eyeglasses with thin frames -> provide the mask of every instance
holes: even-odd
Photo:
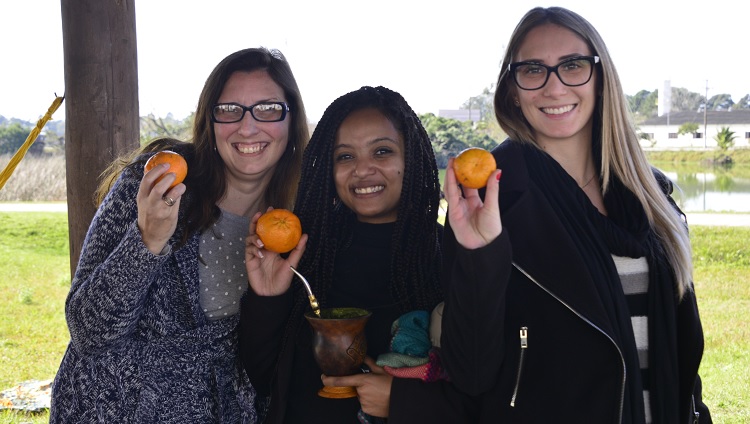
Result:
[[[249,106],[245,106],[238,103],[221,103],[214,105],[211,111],[211,115],[213,122],[220,123],[233,123],[241,121],[244,118],[245,112],[249,112],[254,119],[259,122],[278,122],[284,120],[290,107],[284,102],[260,102]]]
[[[583,85],[589,82],[593,74],[594,65],[600,62],[599,56],[580,56],[564,60],[554,66],[549,66],[536,62],[529,61],[513,63],[509,64],[509,71],[518,87],[524,90],[535,90],[540,89],[545,86],[549,79],[551,73],[555,73],[562,84],[573,87]]]

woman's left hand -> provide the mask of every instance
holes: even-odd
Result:
[[[382,367],[378,366],[372,358],[366,356],[365,363],[370,369],[370,372],[348,376],[331,377],[323,375],[322,380],[323,384],[327,386],[344,386],[355,387],[359,400],[363,412],[375,417],[389,417],[390,394],[393,378]]]
[[[445,196],[448,203],[448,214],[447,219],[453,231],[457,241],[466,249],[475,249],[487,245],[500,235],[502,231],[502,225],[498,201],[501,170],[495,170],[488,179],[484,199],[479,196],[479,189],[460,188],[453,168],[454,158],[450,158],[446,170],[444,183],[445,187]]]
[[[285,293],[290,287],[294,276],[290,267],[297,267],[306,247],[307,234],[302,235],[297,245],[289,254],[286,259],[279,254],[265,249],[262,242],[256,233],[257,222],[262,213],[258,212],[251,219],[248,236],[246,240],[245,251],[245,263],[250,287],[258,296],[275,296]]]

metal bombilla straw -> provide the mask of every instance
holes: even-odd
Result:
[[[308,294],[309,302],[311,306],[314,313],[320,318],[320,308],[317,300],[312,292],[310,285],[303,275],[298,272],[294,267],[290,266],[290,269],[300,278],[304,285]]]

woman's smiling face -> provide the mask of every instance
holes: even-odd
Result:
[[[580,137],[590,138],[596,101],[597,72],[594,70],[592,77],[586,84],[574,87],[564,85],[556,74],[551,73],[547,82],[542,88],[535,90],[525,90],[515,87],[516,95],[524,116],[533,129],[537,143],[542,147],[557,140],[562,140]],[[552,24],[543,24],[529,31],[519,48],[515,62],[531,61],[550,66],[554,66],[566,59],[579,56],[590,56],[592,53],[585,41],[568,29]]]
[[[282,122],[260,122],[255,120],[248,111],[244,115],[241,121],[232,123],[213,123],[217,150],[226,165],[230,183],[233,177],[238,179],[253,178],[270,178],[277,163],[285,151],[288,141],[291,111]],[[264,101],[275,102],[285,102],[283,89],[273,81],[265,70],[248,72],[239,71],[232,74],[227,81],[217,103],[237,103],[247,107]]]
[[[341,124],[337,132],[333,153],[333,176],[338,196],[344,204],[355,213],[359,221],[369,223],[378,223],[393,222],[397,219],[398,206],[402,188],[405,165],[404,139],[390,120],[377,109],[368,108],[355,111],[348,115]]]

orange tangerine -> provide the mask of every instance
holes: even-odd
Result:
[[[492,172],[496,170],[497,166],[494,156],[488,151],[484,149],[476,147],[471,147],[460,152],[458,156],[454,159],[453,168],[457,179],[460,184],[465,187],[475,189],[483,188]]]
[[[172,188],[183,181],[185,179],[187,172],[187,163],[183,156],[173,151],[167,150],[157,152],[147,161],[144,168],[146,172],[159,165],[165,163],[169,163],[170,167],[167,173],[174,173],[176,177],[175,180],[169,188]],[[156,182],[158,183],[166,174],[163,174]]]
[[[291,211],[284,209],[272,209],[259,217],[256,227],[256,233],[264,245],[265,249],[278,253],[285,253],[291,251],[298,243],[302,234],[300,219]]]

